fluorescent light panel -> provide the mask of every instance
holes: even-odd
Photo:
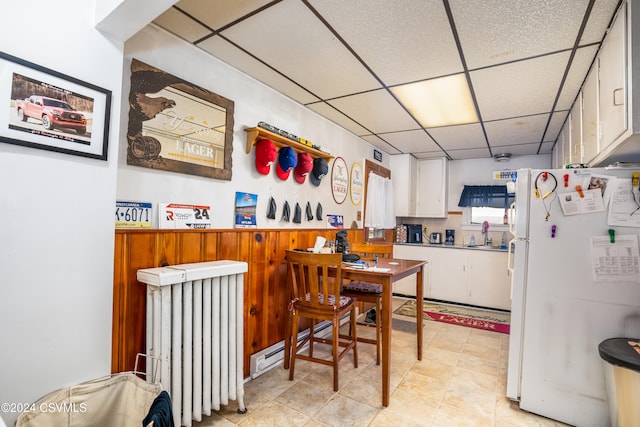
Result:
[[[405,107],[410,111],[423,127],[428,128],[479,122],[464,73],[456,75],[409,84],[392,88],[391,90]]]

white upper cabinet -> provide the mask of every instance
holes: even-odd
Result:
[[[599,137],[598,114],[598,72],[597,68],[593,68],[588,75],[585,81],[582,91],[582,162],[589,164],[599,152]]]
[[[406,154],[394,155],[390,156],[390,163],[391,177],[394,193],[394,201],[395,215],[399,217],[411,217],[416,215],[416,199],[417,177],[417,159],[411,155]]]
[[[581,114],[582,106],[582,94],[579,93],[570,114],[570,142],[571,156],[570,154],[571,163],[582,163],[582,118]]]
[[[580,135],[572,124],[570,133],[571,143],[567,146],[567,136],[563,131],[556,144],[563,149],[564,163],[586,163],[593,167],[604,166],[618,161],[633,162],[640,162],[640,115],[636,113],[640,108],[640,20],[640,2],[623,1],[606,35],[593,67],[589,73],[571,113],[572,123],[580,115]],[[567,148],[571,149],[570,153],[566,152]]]
[[[628,129],[627,115],[628,101],[627,72],[627,53],[626,30],[627,19],[626,4],[623,4],[602,45],[597,61],[599,73],[599,103],[600,143],[599,147],[601,151],[611,144]]]
[[[448,160],[445,158],[436,158],[432,159],[418,160],[418,173],[416,209],[416,216],[427,218],[446,218],[448,206],[447,202],[448,186]]]
[[[571,150],[571,117],[569,116],[566,121],[561,131],[559,139],[562,149],[562,165],[572,163]]]

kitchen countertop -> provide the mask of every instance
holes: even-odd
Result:
[[[507,248],[502,248],[499,246],[487,246],[479,245],[471,247],[472,246],[458,244],[454,245],[437,244],[423,243],[402,243],[394,242],[394,245],[412,246],[435,247],[440,248],[455,249],[478,250],[488,251],[507,252]]]

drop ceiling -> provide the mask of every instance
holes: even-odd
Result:
[[[450,159],[488,158],[507,152],[514,156],[550,153],[617,9],[619,0],[304,0],[181,0],[154,21],[158,25],[334,122],[389,154],[411,153],[417,158],[446,157]],[[479,121],[469,124],[425,128],[394,95],[392,89],[403,85],[462,73],[466,77]]]

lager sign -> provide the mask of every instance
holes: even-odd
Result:
[[[333,162],[332,168],[331,179],[332,194],[335,202],[338,204],[342,204],[345,200],[347,196],[349,188],[349,171],[345,160],[341,157],[336,157]]]
[[[200,229],[211,228],[210,213],[210,206],[167,203],[159,203],[158,213],[159,219],[159,229]]]

